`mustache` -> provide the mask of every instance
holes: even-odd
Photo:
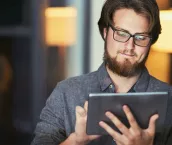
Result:
[[[125,50],[127,49],[121,51],[121,50],[116,51],[118,52],[116,53],[128,54],[128,55],[137,56],[137,54],[132,50]]]

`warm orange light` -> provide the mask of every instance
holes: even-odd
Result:
[[[162,35],[161,33],[158,40],[152,47],[152,49],[156,51],[171,53],[172,53],[172,10],[162,10],[164,11],[160,11],[160,16],[162,28]]]
[[[162,81],[169,83],[170,83],[170,56],[168,53],[159,52],[157,51],[153,51],[151,48],[149,55],[149,56],[146,62],[146,66],[150,74],[159,79]],[[158,64],[157,62],[158,59]]]
[[[46,41],[47,45],[51,45],[66,46],[72,45],[76,43],[76,23],[77,11],[75,8],[71,7],[59,7],[55,8],[47,8],[45,12],[46,20]]]

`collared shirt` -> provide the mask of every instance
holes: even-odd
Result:
[[[76,77],[70,78],[58,83],[56,87],[48,99],[45,106],[42,111],[40,117],[41,121],[37,125],[35,132],[35,137],[31,145],[58,145],[68,137],[71,133],[75,131],[75,120],[76,122],[75,113],[75,107],[79,105],[79,106],[83,106],[85,101],[88,100],[88,93],[97,93],[104,92],[113,93],[115,92],[115,88],[109,75],[103,62],[97,71],[87,74]],[[164,143],[168,142],[167,141],[172,143],[168,138],[172,124],[172,87],[158,80],[150,75],[149,74],[146,68],[145,68],[134,86],[133,85],[132,91],[139,92],[145,92],[168,91],[170,95],[168,104],[167,109],[164,132],[161,134],[157,134],[155,138],[155,145],[160,145],[157,143],[163,143],[163,145],[168,145]],[[110,136],[102,136],[102,137],[89,143],[89,145],[111,145],[115,144],[115,143]]]

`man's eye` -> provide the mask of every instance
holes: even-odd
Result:
[[[129,35],[129,34],[123,31],[117,31],[117,35],[121,36],[122,37],[128,37]]]
[[[135,38],[137,40],[146,40],[147,37],[142,35],[136,35]]]

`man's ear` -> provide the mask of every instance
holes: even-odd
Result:
[[[104,28],[103,31],[103,37],[105,41],[107,34],[107,28]]]

